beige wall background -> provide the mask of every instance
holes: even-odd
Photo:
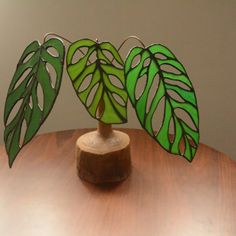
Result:
[[[173,51],[186,67],[197,94],[200,113],[201,142],[213,147],[236,159],[236,147],[235,143],[236,137],[235,119],[236,111],[236,80],[235,76],[236,34],[235,26],[236,20],[236,0],[167,0],[163,1],[153,0],[129,0],[69,0],[65,1],[53,0],[0,0],[0,7],[0,61],[0,143],[3,143],[3,115],[4,103],[8,87],[20,56],[26,46],[32,41],[36,39],[42,40],[45,33],[53,31],[68,38],[73,41],[84,37],[97,38],[101,40],[108,40],[118,46],[124,38],[130,35],[138,35],[146,44],[153,43],[163,43]],[[89,117],[74,92],[67,75],[64,73],[63,81],[60,93],[53,110],[41,129],[39,133],[59,130],[86,127],[96,127],[96,122]],[[140,127],[129,104],[129,122],[124,126],[133,127]],[[138,44],[133,41],[127,47],[124,53],[128,53],[128,47]]]

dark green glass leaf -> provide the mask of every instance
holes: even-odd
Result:
[[[125,84],[124,75],[124,64],[116,48],[111,43],[107,42],[99,43],[89,39],[81,39],[70,45],[67,55],[67,70],[75,90],[81,101],[91,116],[107,124],[114,124],[125,123],[127,120],[127,103],[128,95],[124,88]],[[100,115],[98,112],[99,106],[104,107]],[[80,53],[80,55],[76,58],[76,53]]]
[[[174,154],[183,155],[187,160],[192,161],[197,149],[199,142],[199,116],[196,97],[193,87],[183,66],[169,49],[164,46],[159,44],[155,44],[145,48],[136,47],[131,50],[126,60],[125,65],[126,88],[131,102],[136,111],[137,116],[143,128],[167,151]],[[157,111],[158,116],[162,116],[162,123],[159,128],[155,131],[152,124],[155,123],[154,115]],[[138,83],[142,80],[145,75],[146,77],[146,81],[144,85],[141,94],[137,96]],[[164,103],[164,110],[163,114],[161,113],[159,107],[162,100]],[[173,135],[171,137],[171,122],[173,123],[174,129]],[[156,89],[152,95],[150,91],[154,88]],[[181,111],[185,116],[180,115],[178,111]]]
[[[6,100],[4,114],[4,125],[5,123],[4,138],[5,144],[9,159],[9,164],[11,167],[16,157],[16,156],[23,146],[29,142],[34,136],[51,111],[60,88],[62,75],[65,50],[62,42],[56,38],[52,38],[41,45],[36,41],[32,42],[24,51],[19,61],[14,75],[9,88]],[[55,71],[55,76],[50,75],[49,64]],[[53,55],[51,51],[52,50],[59,55]],[[24,123],[26,127],[24,131],[22,128]]]

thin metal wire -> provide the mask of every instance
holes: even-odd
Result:
[[[119,52],[120,50],[126,42],[130,39],[136,39],[145,49],[145,45],[141,39],[136,36],[128,36],[121,44],[118,49]],[[48,32],[50,33],[45,34],[43,42],[45,42],[48,36],[55,36],[60,38],[66,41],[71,44],[73,44],[71,43],[73,42],[68,39],[60,35],[53,32]],[[82,53],[85,57],[85,53],[80,49],[77,49]],[[96,41],[97,44],[99,42],[97,38],[96,38],[95,42]],[[88,62],[91,63],[89,59],[88,58]],[[114,58],[113,58],[111,62],[113,62]]]
[[[43,42],[44,41],[45,42],[47,37],[50,36],[55,36],[60,38],[66,41],[71,44],[73,42],[68,39],[60,35],[53,32],[48,32],[50,33],[45,34]]]
[[[136,39],[139,43],[140,41],[140,43],[145,49],[145,44],[143,43],[141,39],[136,36],[128,36],[121,44],[117,50],[118,50],[119,53],[120,50],[126,42],[130,39]],[[115,58],[114,58],[110,61],[113,62]]]
[[[121,44],[118,49],[118,52],[126,42],[130,39],[135,39],[140,42],[140,43],[145,49],[145,45],[141,39],[136,36],[128,36]]]
[[[43,42],[45,42],[47,37],[50,36],[54,36],[59,37],[59,38],[64,40],[71,44],[73,44],[71,43],[73,42],[68,39],[60,35],[53,32],[48,32],[50,33],[45,34]],[[80,49],[77,49],[82,53],[85,57],[85,53]],[[91,63],[91,62],[88,58],[88,62]]]

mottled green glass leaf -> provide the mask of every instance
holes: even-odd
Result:
[[[87,110],[92,117],[106,124],[114,124],[125,123],[127,120],[127,102],[128,96],[125,89],[124,68],[123,69],[124,63],[117,50],[111,43],[105,42],[99,43],[89,39],[81,39],[70,45],[67,55],[67,71],[69,75],[76,93]],[[99,106],[103,109],[100,115],[99,113]]]
[[[196,152],[199,142],[199,115],[195,93],[191,83],[184,67],[181,63],[169,49],[164,46],[159,44],[155,44],[146,48],[136,47],[132,49],[127,57],[125,65],[126,88],[131,102],[136,111],[137,116],[143,128],[166,150],[171,153],[184,156],[187,160],[192,161]],[[162,118],[162,122],[157,129],[152,126],[155,124],[154,115],[155,113]],[[145,76],[146,80],[141,89],[138,85]],[[164,112],[161,113],[160,106],[162,100],[164,104]],[[173,122],[173,134],[171,134],[171,122]],[[180,110],[183,115],[178,114]],[[139,89],[141,92],[137,95]],[[150,93],[154,89],[153,94]]]
[[[56,38],[52,38],[42,44],[42,45],[37,41],[30,43],[23,53],[19,61],[8,91],[5,105],[4,116],[4,125],[5,123],[4,138],[5,144],[9,159],[9,164],[11,167],[16,157],[16,156],[24,145],[26,145],[34,136],[51,111],[60,88],[62,75],[65,50],[62,42]],[[25,123],[25,130],[21,129]],[[54,73],[49,67],[53,68]],[[53,75],[50,74],[52,71]]]

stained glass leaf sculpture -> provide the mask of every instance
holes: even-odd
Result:
[[[68,74],[78,97],[92,117],[106,124],[119,124],[127,122],[127,104],[128,96],[135,110],[140,123],[150,136],[156,140],[165,150],[173,154],[182,155],[189,161],[193,161],[199,142],[199,114],[195,92],[184,67],[171,51],[163,45],[157,44],[146,47],[140,39],[134,36],[128,37],[121,45],[118,50],[109,42],[100,42],[89,39],[82,39],[73,43],[69,40],[54,33],[45,34],[43,45],[36,41],[30,43],[21,56],[7,94],[4,113],[4,139],[10,168],[21,148],[33,138],[51,111],[59,92],[62,77],[65,52],[65,48],[60,38],[70,43],[67,53],[66,66]],[[134,47],[128,55],[124,63],[118,51],[129,38],[135,38],[141,43],[143,47]],[[55,37],[46,40],[49,35]]]
[[[103,42],[99,43],[89,39],[81,39],[70,45],[67,55],[67,71],[69,75],[76,93],[87,110],[92,117],[106,124],[112,124],[125,123],[127,120],[127,102],[128,96],[125,88],[124,69],[124,65],[123,61],[115,47],[110,42]],[[102,111],[99,115],[99,107],[102,107]],[[76,57],[77,53],[80,53],[79,59]]]
[[[34,136],[51,111],[60,88],[62,75],[65,50],[62,42],[56,38],[52,38],[42,44],[42,45],[37,41],[30,43],[23,53],[19,61],[8,91],[5,105],[4,118],[5,129],[4,134],[4,139],[9,159],[9,165],[12,166],[16,156],[23,146],[29,142]],[[55,70],[55,77],[51,76],[49,72],[49,66]],[[51,54],[53,50],[55,54]],[[23,130],[23,126],[25,126],[25,130]]]
[[[184,67],[171,51],[163,45],[155,44],[146,48],[136,47],[131,50],[126,60],[125,65],[126,87],[130,100],[135,110],[141,125],[164,149],[171,153],[184,156],[187,160],[192,161],[199,143],[199,116],[196,98],[194,90]],[[156,111],[158,116],[162,116],[162,122],[157,131],[153,127],[155,123],[154,114]],[[138,84],[144,77],[146,81],[141,94],[138,94]],[[172,122],[174,129],[173,137],[170,134],[170,126]],[[162,101],[164,105],[164,113],[158,108]],[[154,88],[156,88],[153,95],[149,92]],[[180,115],[179,112],[183,112],[185,116]]]

